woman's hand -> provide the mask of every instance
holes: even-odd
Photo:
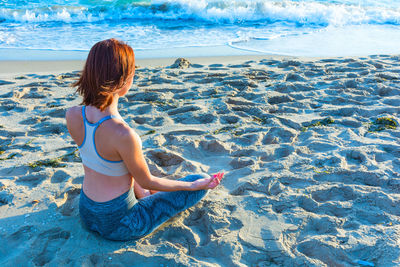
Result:
[[[224,173],[217,173],[212,176],[194,181],[192,185],[193,185],[193,190],[198,190],[213,189],[217,186],[218,186],[223,177]]]
[[[158,191],[153,190],[149,190],[142,188],[135,180],[134,185],[134,192],[137,199],[140,199],[148,196],[158,192]]]

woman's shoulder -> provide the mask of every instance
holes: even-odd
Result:
[[[113,124],[110,128],[114,130],[116,135],[122,138],[129,138],[136,137],[138,136],[134,129],[129,126],[125,121],[118,119],[116,119],[109,122]]]
[[[117,120],[113,120],[112,124],[115,124],[110,127],[113,131],[116,138],[119,142],[117,142],[123,144],[134,143],[140,143],[141,145],[141,141],[140,137],[133,128],[132,128],[124,121]]]
[[[66,117],[67,123],[69,123],[82,122],[82,118],[81,113],[82,107],[80,106],[74,106],[67,109],[65,117]]]

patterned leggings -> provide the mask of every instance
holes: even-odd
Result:
[[[207,190],[189,191],[161,192],[156,193],[138,200],[135,197],[133,186],[129,191],[116,198],[106,202],[96,202],[88,198],[81,189],[79,210],[82,222],[90,230],[97,232],[105,238],[113,240],[119,240],[123,241],[139,239],[149,234],[162,224],[180,212],[185,210],[193,206],[197,203],[207,194]],[[178,180],[183,181],[194,181],[208,176],[204,174],[194,174]]]

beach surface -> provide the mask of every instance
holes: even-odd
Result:
[[[200,203],[170,220],[152,234],[138,241],[120,242],[108,241],[84,229],[79,218],[78,205],[83,177],[83,170],[77,149],[66,128],[64,116],[67,108],[80,104],[81,99],[69,85],[78,78],[83,61],[24,62],[20,61],[0,62],[0,85],[0,266],[400,266],[400,132],[398,126],[400,107],[400,58],[396,54],[354,58],[302,58],[273,56],[196,58],[185,60],[170,59],[139,61],[132,90],[120,100],[120,114],[142,138],[144,152],[152,174],[169,179],[176,179],[192,173],[214,173],[222,170],[227,174],[217,189],[211,191]]]

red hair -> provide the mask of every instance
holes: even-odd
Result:
[[[83,98],[82,104],[95,106],[102,111],[109,106],[112,102],[114,92],[124,86],[132,74],[133,76],[135,69],[134,50],[128,45],[121,41],[114,39],[108,39],[96,43],[91,49],[88,55],[84,68],[78,81],[73,84],[73,86],[78,86],[77,91]]]

